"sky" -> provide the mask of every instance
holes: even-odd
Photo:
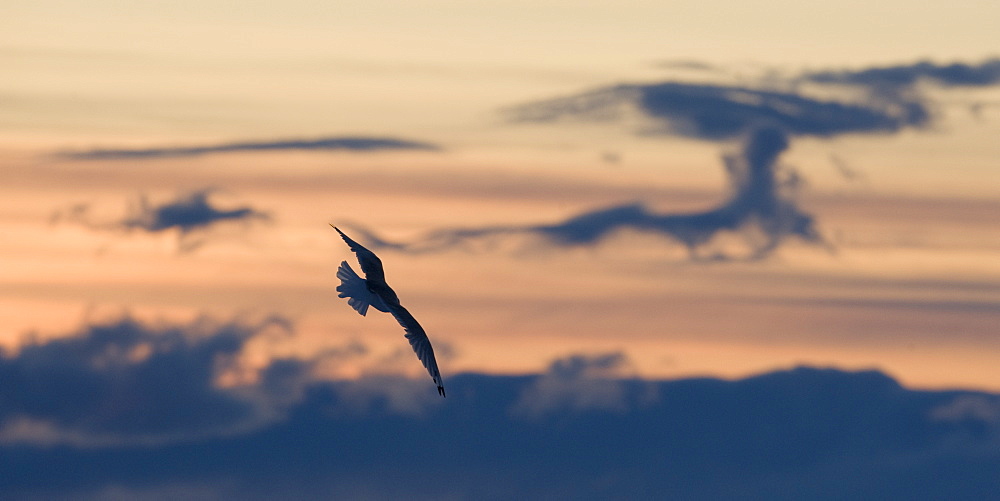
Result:
[[[11,499],[318,498],[570,498],[645,497],[664,492],[687,499],[723,499],[764,492],[771,498],[979,499],[995,489],[1000,450],[1000,226],[1000,43],[996,2],[961,0],[949,3],[544,1],[429,2],[133,2],[0,2],[0,374],[0,466],[14,474],[0,488]],[[442,401],[391,317],[374,311],[361,318],[336,294],[336,267],[354,258],[329,223],[378,253],[393,289],[430,335],[449,395]],[[879,471],[885,483],[867,481],[861,471]]]

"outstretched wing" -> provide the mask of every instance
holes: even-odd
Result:
[[[362,271],[365,275],[367,280],[385,283],[383,266],[381,261],[373,252],[359,244],[349,237],[336,227],[331,225],[340,235],[357,257]]]
[[[425,332],[413,316],[402,305],[389,305],[390,312],[405,331],[405,335],[415,353],[432,378],[437,387],[439,393],[443,398],[445,394],[442,378],[439,371],[432,346]]]

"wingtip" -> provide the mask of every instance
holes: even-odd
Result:
[[[331,223],[328,223],[331,227],[337,231],[343,238],[347,238],[345,234],[337,227]]]
[[[445,391],[444,387],[439,385],[440,386],[437,386],[438,391],[441,396],[446,398]]]

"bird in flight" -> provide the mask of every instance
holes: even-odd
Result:
[[[381,312],[391,313],[404,330],[406,338],[437,386],[438,393],[445,398],[445,390],[431,344],[424,330],[412,315],[401,304],[396,294],[386,282],[382,262],[373,252],[354,241],[336,227],[331,224],[356,255],[365,278],[361,278],[346,261],[342,261],[336,275],[342,282],[336,289],[339,297],[348,299],[348,304],[364,317],[370,306]]]

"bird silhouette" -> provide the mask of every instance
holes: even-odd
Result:
[[[335,226],[331,225],[356,255],[365,278],[361,278],[346,261],[342,261],[336,275],[342,282],[336,289],[339,297],[348,299],[348,304],[360,314],[365,317],[370,305],[378,311],[390,313],[404,329],[406,338],[419,359],[437,386],[438,393],[445,398],[445,391],[432,346],[424,330],[408,310],[402,306],[396,293],[386,282],[382,262],[373,252],[354,241]]]

